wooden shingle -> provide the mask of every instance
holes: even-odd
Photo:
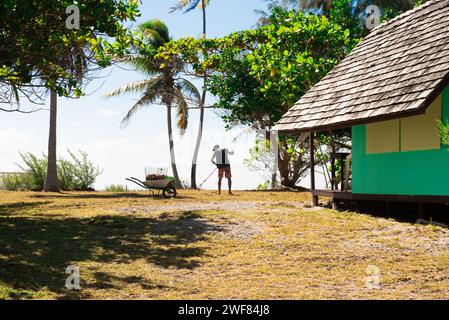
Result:
[[[327,130],[423,113],[427,108],[449,83],[449,0],[432,0],[421,6],[407,12],[374,29],[349,55],[318,83],[307,92],[282,118],[273,129],[278,131],[291,132]]]

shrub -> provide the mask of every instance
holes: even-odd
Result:
[[[449,122],[447,121],[441,122],[443,121],[438,121],[438,124],[441,138],[441,142],[445,147],[449,148]]]
[[[75,178],[73,172],[74,171],[72,163],[66,160],[62,159],[61,158],[58,162],[58,166],[57,168],[59,185],[62,190],[67,190],[65,191],[74,190],[75,186]]]
[[[257,188],[257,191],[264,191],[268,190],[269,186],[269,181],[264,182],[263,184],[259,184]]]
[[[80,158],[77,158],[69,149],[68,152],[71,158],[71,164],[68,169],[71,170],[71,175],[73,175],[72,190],[83,191],[92,190],[93,184],[95,183],[96,179],[102,172],[102,171],[99,167],[94,165],[88,158],[87,153],[80,150]]]
[[[118,185],[120,184],[114,185],[116,184],[113,184],[106,186],[105,191],[108,192],[128,192],[128,190],[127,186],[123,185]]]
[[[25,165],[17,165],[25,173],[23,177],[24,187],[29,190],[37,191],[41,191],[44,186],[46,177],[47,161],[46,157],[40,158],[30,153],[19,153]]]
[[[96,178],[103,172],[89,160],[86,152],[79,151],[80,155],[79,158],[73,153],[68,150],[70,156],[69,160],[59,158],[57,166],[59,184],[62,190],[67,191],[86,191],[93,190],[94,185]],[[25,174],[15,177],[4,176],[0,181],[6,189],[16,190],[23,189],[35,191],[41,191],[45,184],[47,165],[47,158],[43,155],[41,159],[30,153],[20,153],[24,165],[17,165]]]
[[[21,190],[26,189],[25,181],[24,176],[23,174],[6,174],[8,175],[4,175],[0,176],[0,188],[5,189],[9,191],[17,191]]]

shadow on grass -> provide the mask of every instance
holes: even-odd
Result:
[[[77,294],[66,291],[65,280],[68,276],[65,272],[66,266],[92,262],[104,264],[119,263],[129,264],[138,259],[144,259],[149,263],[165,268],[194,269],[200,265],[200,258],[205,256],[204,249],[195,243],[205,239],[206,233],[221,230],[216,226],[210,224],[193,211],[177,215],[163,215],[158,218],[111,216],[102,216],[90,218],[68,218],[64,216],[47,217],[43,215],[26,216],[13,214],[0,216],[0,282],[11,288],[10,298],[29,298],[29,294],[45,289],[64,298],[78,298]],[[117,278],[109,274],[94,273],[95,283],[88,285],[95,288],[108,288],[117,283],[124,285],[128,283],[136,283],[147,289],[160,286],[159,284],[149,284],[139,277]],[[8,206],[8,211],[21,210],[32,204],[17,204]],[[81,282],[83,271],[81,267]]]
[[[78,194],[70,193],[48,194],[43,193],[41,194],[35,194],[31,196],[31,198],[44,199],[64,198],[71,199],[109,199],[132,198],[144,198],[159,199],[166,200],[161,194],[139,193],[110,193],[112,194],[91,192],[92,193],[84,193]],[[175,199],[187,199],[192,197],[178,194]]]
[[[5,215],[24,214],[39,208],[41,206],[51,203],[51,201],[42,201],[38,202],[21,202],[13,203],[1,204],[0,207],[0,216]]]

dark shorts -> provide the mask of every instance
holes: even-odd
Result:
[[[222,177],[230,178],[232,177],[231,168],[232,167],[228,166],[224,168],[219,168],[218,175],[219,178],[224,178]]]

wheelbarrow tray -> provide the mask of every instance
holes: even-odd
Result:
[[[142,183],[149,188],[159,189],[163,189],[169,186],[173,185],[173,180],[169,180],[165,179],[163,180],[146,180],[146,181]]]

